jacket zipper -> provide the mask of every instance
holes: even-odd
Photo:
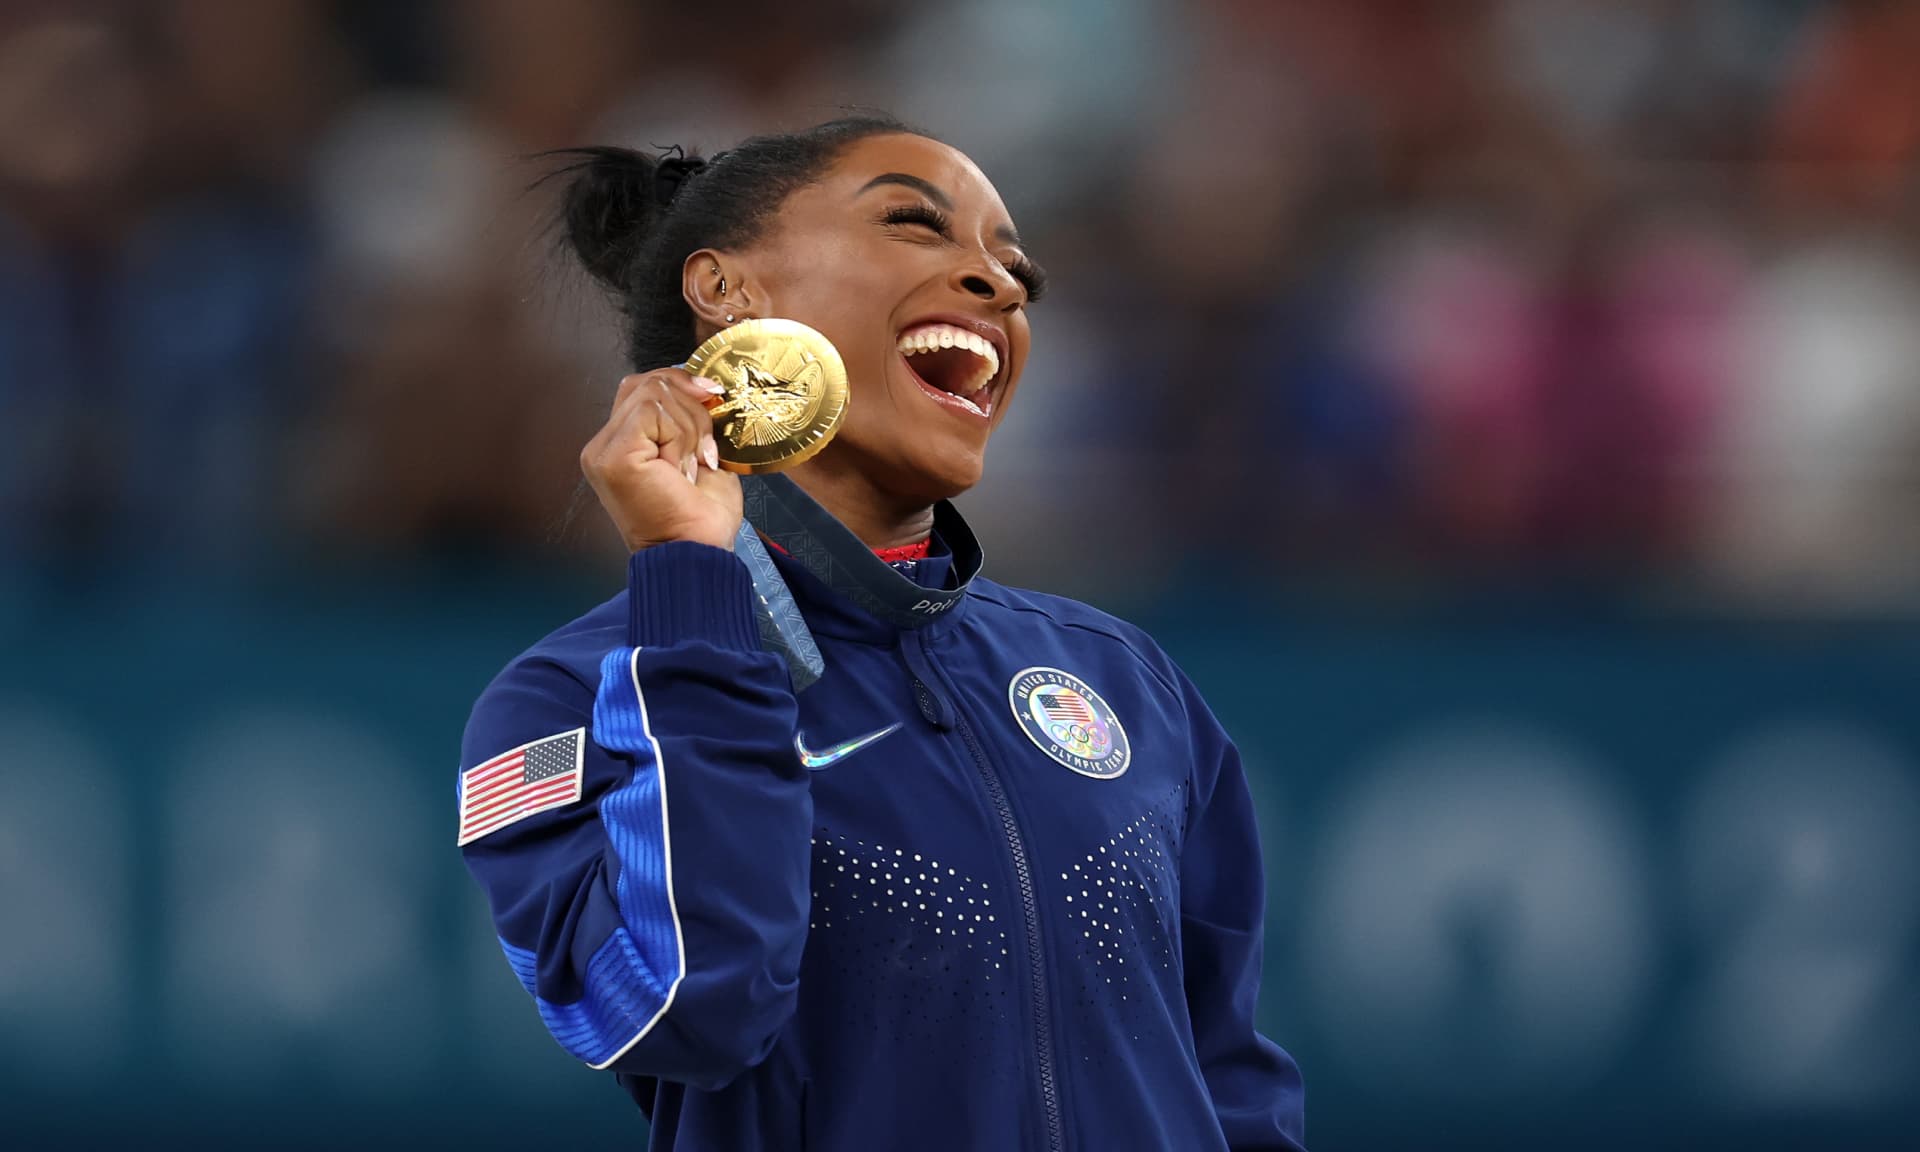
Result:
[[[1019,886],[1027,948],[1036,1062],[1051,1152],[1064,1152],[1058,1089],[1053,1063],[1050,1003],[1046,983],[1045,957],[1038,919],[1035,885],[1022,834],[1010,806],[1004,786],[957,703],[959,694],[948,681],[945,686],[956,702],[950,717],[974,759],[1002,827]],[[916,633],[911,642],[925,662],[925,669],[945,681],[944,674],[935,667],[923,634]],[[910,660],[916,681],[923,680],[922,662]],[[933,685],[921,683],[916,685],[916,697],[921,689],[933,694]]]

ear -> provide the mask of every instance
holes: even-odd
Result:
[[[738,256],[708,248],[695,251],[686,258],[682,270],[682,292],[694,316],[700,340],[732,323],[754,316],[755,295],[747,262]]]

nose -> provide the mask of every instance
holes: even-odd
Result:
[[[1017,306],[1025,293],[1020,283],[998,260],[983,254],[971,255],[955,267],[949,282],[959,290],[1003,310]]]

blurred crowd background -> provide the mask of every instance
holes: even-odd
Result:
[[[1900,0],[1254,0],[680,5],[619,0],[19,2],[0,15],[0,458],[0,548],[88,563],[125,555],[229,581],[307,548],[391,560],[545,553],[573,482],[573,447],[589,435],[621,370],[601,301],[547,244],[539,151],[588,142],[721,148],[747,133],[826,119],[848,104],[893,109],[971,152],[996,179],[1058,289],[1037,315],[1034,365],[975,511],[993,529],[1000,574],[1130,597],[1157,594],[1194,554],[1257,579],[1403,590],[1554,585],[1779,613],[1909,613],[1920,601],[1920,337],[1915,334],[1920,6]],[[571,563],[604,565],[609,535],[573,532]]]
[[[623,371],[606,301],[553,248],[541,150],[594,142],[718,151],[744,135],[884,107],[968,151],[996,182],[1051,280],[1027,377],[968,510],[999,579],[1079,595],[1153,625],[1250,746],[1274,881],[1266,1023],[1307,1065],[1310,1129],[1351,1147],[1767,1146],[1784,1131],[1831,1149],[1895,1141],[1920,1094],[1920,708],[1920,4],[1909,0],[730,0],[11,0],[0,7],[0,648],[9,751],[0,768],[0,1123],[45,1136],[141,1130],[88,1104],[122,1077],[145,1084],[145,1126],[265,1147],[404,1136],[420,1146],[639,1131],[620,1098],[549,1051],[484,933],[445,828],[463,708],[505,658],[617,586],[618,543],[590,502],[573,517],[578,457]]]

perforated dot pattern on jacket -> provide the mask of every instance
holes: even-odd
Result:
[[[1075,1013],[1084,1036],[1118,1028],[1124,1039],[1138,1039],[1143,1015],[1160,1012],[1159,1000],[1184,993],[1178,948],[1179,920],[1178,858],[1188,795],[1183,782],[1147,811],[1095,845],[1058,876],[1064,889],[1062,908],[1079,942],[1078,962],[1069,978]],[[1095,1067],[1106,1064],[1099,1045],[1089,1045],[1082,1058]]]
[[[846,1026],[954,1042],[956,1025],[970,1020],[982,1023],[981,1040],[993,1035],[983,1025],[1002,1019],[1009,1008],[1011,962],[1004,909],[989,896],[990,885],[929,854],[841,835],[823,826],[813,835],[810,928],[805,964],[833,966],[833,985],[864,988],[868,995],[841,1008]]]

